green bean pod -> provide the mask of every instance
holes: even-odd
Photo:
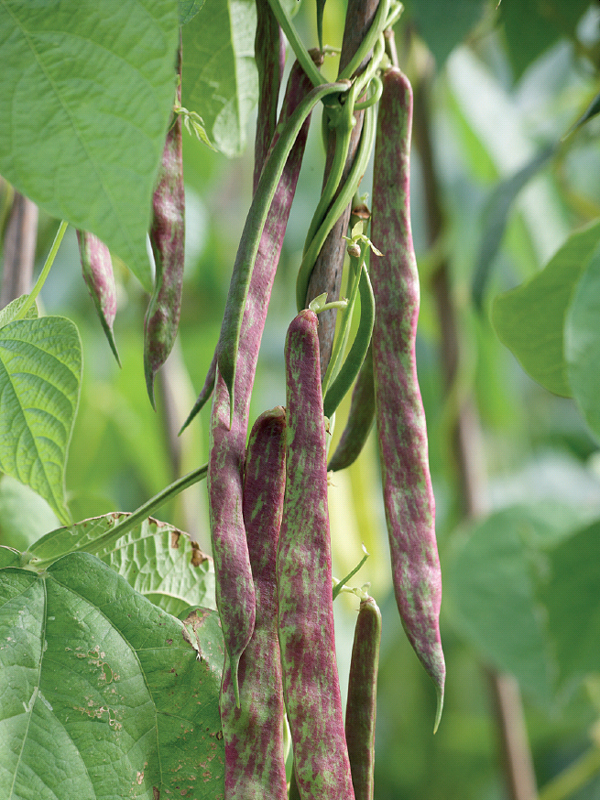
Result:
[[[220,703],[225,747],[225,800],[261,800],[267,796],[273,800],[286,800],[287,794],[283,730],[284,722],[284,707],[277,622],[276,571],[276,553],[282,514],[285,483],[286,422],[284,408],[278,407],[260,415],[253,427],[249,439],[245,465],[243,512],[256,599],[256,616],[253,634],[239,661],[238,675],[240,705],[237,707],[230,666],[224,672]]]
[[[120,361],[114,337],[113,326],[117,308],[117,301],[116,288],[110,253],[107,247],[94,234],[77,230],[77,233],[83,276],[93,301],[99,318],[110,346],[119,365]]]
[[[341,437],[328,465],[328,470],[337,471],[349,467],[359,456],[371,430],[375,417],[375,406],[373,376],[373,368],[372,349],[370,346],[358,376],[353,390],[351,404],[347,422]]]
[[[330,539],[327,496],[326,433],[322,402],[317,317],[312,310],[304,310],[291,322],[285,344],[287,422],[286,481],[283,515],[277,554],[277,569],[279,632],[285,701],[293,744],[295,780],[302,800],[349,800],[354,797],[344,729],[340,690],[337,671],[334,635]]]
[[[182,119],[177,113],[167,134],[158,181],[153,197],[153,216],[150,231],[150,240],[155,262],[155,286],[145,315],[144,348],[144,368],[148,394],[154,407],[154,377],[159,368],[163,365],[171,351],[176,337],[180,318],[185,246],[185,200],[182,155]],[[177,91],[179,105],[181,98],[180,85]]]
[[[371,275],[377,306],[373,338],[375,401],[384,498],[391,554],[394,589],[402,622],[410,642],[436,687],[438,702],[435,726],[439,723],[443,702],[445,667],[439,628],[441,597],[441,575],[435,533],[435,505],[429,469],[426,423],[416,369],[415,348],[419,303],[419,279],[410,226],[410,149],[412,114],[412,90],[406,77],[395,67],[384,74],[375,150],[371,239],[384,255],[371,257]]]
[[[356,800],[373,800],[374,792],[374,757],[377,679],[381,633],[381,613],[374,599],[368,596],[361,602],[356,624],[349,677],[345,727],[352,777]]]

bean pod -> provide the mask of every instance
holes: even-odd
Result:
[[[225,746],[225,800],[261,800],[267,796],[273,800],[287,800],[287,792],[283,736],[284,708],[277,624],[276,572],[276,553],[282,514],[285,483],[285,411],[278,407],[262,414],[256,421],[250,434],[245,466],[243,512],[256,598],[256,619],[252,637],[240,658],[238,671],[240,706],[236,705],[230,667],[224,673],[220,704]]]
[[[285,344],[287,421],[286,484],[283,515],[277,557],[279,631],[285,699],[293,743],[295,780],[302,800],[348,800],[354,797],[346,743],[336,662],[333,615],[331,558],[327,495],[326,436],[323,409],[316,314],[303,309],[290,325]]]
[[[176,114],[167,134],[158,181],[153,197],[153,216],[150,231],[150,240],[155,262],[155,279],[154,290],[148,306],[145,318],[144,355],[144,368],[148,394],[154,406],[154,378],[157,371],[165,362],[172,349],[177,333],[180,318],[184,263],[185,239],[185,202],[182,155],[182,125],[181,116]],[[181,98],[181,90],[178,86],[178,104]]]
[[[235,391],[230,392],[218,368],[212,405],[208,481],[210,519],[216,582],[216,598],[232,672],[233,687],[237,696],[237,664],[251,637],[255,621],[255,595],[242,510],[242,476],[245,453],[250,400],[258,356],[270,295],[300,168],[308,127],[306,122],[290,153],[273,199],[258,247],[258,254],[248,290],[242,319],[235,377]],[[308,80],[298,66],[291,73],[282,116],[290,115],[309,87]]]
[[[374,792],[374,757],[377,679],[381,633],[381,613],[374,599],[368,596],[361,601],[355,630],[349,677],[345,728],[353,782],[356,800],[373,800]]]
[[[116,289],[110,253],[107,247],[94,234],[77,230],[77,233],[83,276],[95,306],[99,318],[110,346],[119,364],[120,363],[113,332],[113,325],[117,309],[117,302]]]
[[[435,728],[439,722],[443,701],[445,667],[439,629],[439,616],[441,601],[441,575],[435,533],[435,505],[429,470],[426,424],[416,370],[415,345],[419,305],[419,280],[410,224],[409,168],[412,115],[412,90],[407,78],[395,67],[383,76],[383,91],[379,112],[374,164],[373,199],[371,237],[384,256],[372,255],[371,277],[377,304],[373,341],[375,400],[385,508],[391,553],[394,589],[403,625],[413,648],[436,686],[438,701]]]

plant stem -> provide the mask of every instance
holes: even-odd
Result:
[[[26,197],[18,192],[14,192],[5,236],[4,249],[4,261],[2,275],[2,286],[0,294],[0,306],[3,307],[20,296],[27,293],[31,283],[35,254],[37,231],[38,210],[36,205]]]
[[[65,232],[68,226],[67,222],[63,220],[60,224],[49,254],[41,272],[27,300],[21,308],[15,319],[24,319],[28,311],[34,304],[38,295],[42,288],[48,275],[63,238]]]
[[[304,45],[300,39],[295,28],[286,11],[281,4],[279,0],[269,0],[269,3],[276,18],[291,46],[297,59],[300,63],[313,84],[316,87],[325,82],[322,76]]]
[[[511,800],[536,800],[537,792],[532,755],[525,728],[524,715],[518,686],[513,679],[494,670],[487,671],[491,693],[495,701],[495,719],[501,745],[506,783]],[[474,519],[487,512],[484,462],[481,426],[472,393],[462,392],[457,401],[454,420],[450,434],[450,447],[460,488],[457,493],[463,518]],[[428,110],[429,88],[433,69],[430,56],[421,58],[415,91],[414,139],[421,156],[431,246],[440,240],[444,227],[444,221],[430,135],[431,129]],[[461,342],[459,322],[460,309],[456,305],[451,286],[449,264],[444,257],[431,280],[437,306],[440,329],[441,355],[447,394],[451,397],[460,378],[464,355]],[[396,47],[390,47],[392,53]]]

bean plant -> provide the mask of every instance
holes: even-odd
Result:
[[[451,611],[456,631],[477,648],[497,691],[511,672],[526,686],[527,673],[512,648],[498,649],[477,616],[497,613],[494,594],[473,577],[506,528],[521,557],[545,559],[536,591],[557,638],[552,644],[553,693],[600,668],[587,646],[571,666],[570,638],[561,631],[582,556],[596,548],[597,519],[578,517],[560,529],[536,508],[483,513],[473,490],[460,324],[449,278],[427,115],[430,56],[415,26],[442,61],[468,29],[449,30],[447,48],[431,45],[424,13],[393,0],[348,0],[340,46],[328,44],[325,0],[302,10],[315,35],[309,47],[306,26],[296,23],[297,0],[114,0],[77,2],[6,0],[0,8],[0,161],[4,264],[0,336],[0,471],[44,500],[58,522],[23,546],[5,539],[0,546],[0,795],[8,800],[131,798],[371,800],[375,797],[376,699],[382,628],[397,618],[429,684],[431,736],[442,726],[446,669],[440,626],[442,586],[426,415],[417,370],[417,334],[423,278],[436,293],[444,363],[440,371],[450,413],[449,457],[457,463],[458,518],[472,527],[448,555]],[[212,355],[178,433],[208,420],[208,443],[195,454],[195,465],[130,512],[118,510],[79,520],[66,488],[67,460],[82,387],[83,347],[73,320],[43,312],[45,284],[68,226],[77,232],[82,275],[104,340],[103,357],[118,362],[119,275],[138,283],[146,301],[138,351],[149,407],[164,413],[169,359],[177,356],[179,323],[186,306],[185,277],[186,203],[183,147],[209,148],[229,157],[240,155],[256,104],[252,186]],[[572,234],[541,271],[508,292],[498,293],[491,270],[513,200],[525,185],[576,141],[600,108],[597,99],[579,108],[561,138],[539,152],[489,197],[468,312],[491,320],[498,337],[545,390],[573,398],[593,436],[600,436],[597,220]],[[356,553],[350,574],[334,574],[330,486],[361,459],[375,440],[393,597],[383,618],[368,577],[369,553]],[[286,404],[254,411],[263,334],[310,134],[322,140],[323,185],[314,194],[279,347]],[[184,490],[206,479],[211,555],[175,524],[157,519]],[[22,240],[35,235],[35,225],[24,221],[21,204],[34,203],[60,223],[34,286],[9,287],[32,266]],[[418,268],[410,218],[415,137],[434,241],[429,266]],[[355,628],[344,698],[333,608],[345,599],[354,604]],[[550,784],[544,797],[558,800],[585,783],[600,765],[595,750],[572,782]],[[497,22],[502,12],[474,2],[467,26]],[[499,708],[499,727],[522,711],[517,691],[511,709]],[[511,783],[514,800],[533,800],[537,788]],[[588,4],[574,3],[566,15],[574,31]],[[10,243],[16,226],[22,246]]]

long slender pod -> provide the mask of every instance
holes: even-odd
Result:
[[[245,465],[243,511],[256,597],[256,620],[253,634],[240,659],[238,671],[240,706],[236,705],[230,667],[224,673],[220,703],[220,709],[225,745],[225,800],[262,800],[267,797],[277,800],[286,800],[287,794],[283,732],[284,708],[277,623],[276,570],[276,553],[282,514],[285,483],[285,457],[286,435],[285,411],[281,406],[260,415],[254,424],[249,439]]]
[[[224,379],[217,370],[211,417],[208,482],[210,520],[216,580],[216,597],[231,667],[234,690],[237,694],[237,663],[252,634],[255,620],[255,597],[242,510],[242,478],[250,400],[258,356],[270,295],[301,164],[309,123],[306,117],[291,151],[272,201],[257,249],[256,265],[252,272],[242,319],[233,399]],[[300,105],[308,87],[308,80],[300,68],[295,65],[290,75],[282,114],[284,118]]]
[[[176,114],[167,134],[158,181],[153,197],[153,216],[150,232],[150,240],[155,262],[155,286],[145,317],[144,358],[144,368],[148,394],[154,407],[154,377],[158,369],[163,365],[172,349],[177,333],[180,318],[185,248],[185,201],[182,154],[182,122],[180,114]],[[179,83],[177,90],[177,104],[181,103],[181,88]]]
[[[117,309],[117,301],[116,288],[110,253],[107,247],[94,234],[77,230],[77,235],[82,266],[82,273],[96,309],[99,318],[110,346],[119,365],[120,361],[113,332],[113,325]]]
[[[439,724],[443,702],[445,667],[439,629],[439,616],[441,601],[441,575],[435,533],[435,505],[429,469],[426,424],[416,371],[415,344],[419,305],[419,280],[411,233],[410,214],[409,172],[412,113],[412,90],[407,78],[395,67],[384,74],[375,151],[371,235],[373,242],[384,255],[371,258],[371,278],[376,298],[377,310],[373,335],[373,356],[376,414],[381,462],[384,499],[391,554],[394,589],[402,622],[412,646],[436,686],[438,704],[435,727]]]
[[[256,192],[246,220],[235,262],[218,345],[218,367],[230,394],[234,392],[237,358],[241,338],[242,320],[246,308],[249,288],[256,261],[259,256],[259,246],[266,221],[284,168],[291,150],[305,121],[316,104],[328,95],[348,91],[349,82],[324,84],[313,89],[304,97],[286,123],[264,166]]]
[[[285,41],[280,27],[267,0],[257,0],[256,6],[257,14],[257,22],[255,38],[255,58],[257,67],[259,84],[259,93],[254,155],[255,159],[254,167],[253,186],[255,191],[276,129],[279,90],[285,62]]]
[[[351,465],[359,456],[371,430],[375,417],[375,406],[373,376],[373,368],[372,349],[370,346],[358,376],[353,390],[350,409],[347,422],[341,437],[328,465],[328,471],[338,471]]]
[[[374,599],[368,596],[361,601],[355,631],[349,677],[345,728],[353,782],[356,800],[373,800],[374,792],[374,756],[377,678],[381,632],[381,613]]]
[[[295,777],[301,800],[350,800],[354,797],[345,737],[334,640],[330,538],[327,498],[326,436],[322,399],[317,317],[311,310],[304,310],[290,324],[285,345],[287,421],[286,484],[283,515],[277,557],[279,631],[285,700],[293,744]]]

